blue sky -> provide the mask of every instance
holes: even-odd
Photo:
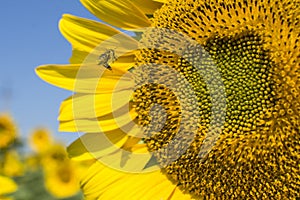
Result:
[[[66,64],[71,54],[71,45],[63,38],[58,29],[58,22],[63,14],[67,13],[92,19],[97,19],[85,9],[78,0],[18,0],[16,1],[5,1],[1,2],[0,13],[1,26],[0,39],[0,56],[1,60],[0,87],[0,112],[6,111],[10,111],[19,127],[22,137],[26,137],[32,129],[41,126],[50,129],[59,140],[69,143],[73,140],[78,137],[77,133],[60,133],[57,131],[58,125],[57,119],[60,102],[72,93],[45,83],[36,76],[34,70],[39,65],[52,63],[59,64]],[[6,95],[5,90],[11,91],[11,95]]]

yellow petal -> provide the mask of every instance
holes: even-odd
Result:
[[[131,2],[132,2],[140,9],[146,14],[152,14],[164,4],[157,2],[153,0],[131,0]]]
[[[15,182],[11,179],[7,177],[1,176],[0,177],[0,195],[8,194],[11,193],[15,192],[17,190],[17,186]]]
[[[37,75],[42,79],[47,82],[56,86],[69,90],[81,93],[111,93],[112,91],[116,91],[116,83],[120,86],[117,90],[122,90],[131,89],[134,84],[133,80],[128,73],[125,77],[124,75],[126,72],[126,68],[121,70],[116,67],[112,71],[104,69],[98,65],[88,65],[73,64],[69,65],[49,65],[39,66],[36,70]]]
[[[36,73],[40,78],[49,83],[62,88],[70,90],[74,90],[74,85],[77,74],[81,66],[82,65],[79,64],[75,65],[48,65],[40,66],[36,69]],[[98,77],[93,77],[96,78]]]
[[[120,129],[117,129],[112,132],[98,133],[88,133],[82,136],[72,143],[67,149],[68,152],[71,158],[75,160],[89,160],[98,158],[107,154],[109,154],[117,150],[122,147],[127,140],[129,136]]]
[[[128,30],[136,29],[150,26],[150,22],[141,10],[128,0],[121,0],[123,1],[117,0],[81,0],[82,4],[92,13],[102,20],[112,25],[123,29]]]
[[[133,49],[137,49],[137,43],[135,42],[129,42],[132,44],[127,44],[121,41],[122,40],[119,36],[115,36],[115,38],[118,38],[119,43],[116,43],[112,42],[112,39],[109,39],[108,42],[103,42],[98,48],[106,49],[106,50],[110,49],[114,49],[118,48],[118,52],[120,49],[122,52],[126,52],[126,54],[119,56],[115,62],[109,64],[113,67],[111,68],[125,69],[129,69],[134,66],[135,62],[135,56],[134,52],[130,52],[129,48],[131,47]],[[91,53],[83,50],[73,49],[72,51],[72,55],[69,61],[70,61],[71,64],[88,63],[87,62],[91,63],[96,62],[98,58],[102,53],[95,51]],[[120,43],[121,43],[122,42],[123,46],[123,48]]]
[[[154,1],[162,3],[168,3],[170,1],[168,0],[154,0]]]
[[[190,200],[195,198],[192,198],[189,194],[185,193],[184,193],[177,187],[174,191],[170,198],[167,200]],[[200,200],[199,198],[198,200]]]
[[[132,146],[131,150],[137,153],[145,153],[149,152],[148,149],[147,145],[145,144],[138,144],[134,146]]]
[[[81,18],[71,15],[65,13],[59,23],[59,27],[61,32],[68,41],[72,44],[73,48],[86,51],[88,52],[95,48],[101,42],[107,39],[116,34],[120,34],[120,31],[102,23],[97,22],[92,20]]]
[[[137,173],[142,172],[149,172],[154,171],[159,169],[157,165],[155,160],[152,155],[148,150],[145,144],[140,144],[141,138],[133,137],[127,135],[136,134],[133,132],[141,132],[141,129],[134,127],[133,126],[132,130],[126,131],[121,129],[108,132],[103,133],[105,134],[99,133],[87,134],[83,136],[69,147],[69,154],[76,160],[94,160],[96,159],[108,166],[112,167],[112,168],[128,172],[133,172]]]
[[[64,36],[72,45],[73,49],[72,56],[70,59],[70,63],[76,64],[86,62],[85,60],[89,54],[93,53],[97,55],[94,56],[99,56],[100,52],[97,52],[97,48],[100,49],[118,49],[118,51],[129,53],[127,52],[131,49],[137,49],[137,41],[131,37],[107,25],[95,21],[77,17],[65,13],[60,21],[59,26],[61,32]],[[134,53],[119,56],[117,60],[114,64],[119,64],[123,65],[123,69],[127,64],[132,65],[134,62]],[[93,61],[96,62],[96,59]]]
[[[69,121],[62,121],[61,120],[59,129],[60,131],[69,132],[90,132],[88,133],[102,132],[111,131],[117,129],[126,125],[133,122],[133,120],[137,115],[137,114],[133,109],[128,112],[125,111],[128,109],[124,109],[124,110],[120,112],[116,112],[116,114],[110,114],[93,119],[76,119]]]
[[[152,157],[152,154],[147,151],[148,152],[143,152],[141,153],[137,152],[133,152],[122,149],[118,149],[120,150],[114,152],[114,153],[104,156],[98,159],[99,161],[112,168],[126,172],[138,173],[143,172],[149,172],[154,171],[159,169],[159,167],[155,165],[154,167],[153,165],[147,166],[147,165],[150,161]]]
[[[80,119],[87,118],[93,118],[97,117],[104,116],[117,110],[129,103],[129,98],[132,92],[133,91],[127,90],[117,91],[113,93],[95,94],[75,94],[62,102],[60,109],[59,120],[62,121],[66,121],[73,120],[75,116]]]
[[[124,144],[123,148],[127,150],[133,151],[133,148],[137,146],[137,144],[138,146],[140,141],[141,143],[141,137],[129,137],[125,144]],[[142,131],[139,129],[135,129],[134,131],[133,127],[131,130],[126,132],[127,134],[132,136],[135,135],[135,136],[139,134]],[[149,151],[146,151],[148,150],[144,151],[141,153],[147,152]],[[135,130],[138,133],[134,133]],[[140,149],[140,146],[136,147]]]
[[[70,63],[73,64],[83,63],[85,59],[89,54],[90,53],[83,50],[74,49],[73,47],[72,54],[72,55],[70,59],[69,60]]]
[[[134,46],[137,42],[134,39],[121,32],[116,29],[102,23],[95,21],[74,16],[73,15],[65,14],[60,21],[59,26],[61,32],[67,40],[71,43],[73,48],[79,51],[90,52],[101,43],[104,41],[109,40],[109,45],[104,48],[108,48],[106,49],[112,48],[119,47],[125,43],[128,45],[132,42]],[[116,38],[112,36],[118,35]]]
[[[175,199],[171,197],[175,192],[178,193],[176,190],[177,186],[170,182],[165,175],[163,175],[160,171],[156,171],[149,173],[138,174],[128,173],[123,172],[115,170],[105,166],[99,162],[94,163],[83,177],[82,184],[83,191],[87,199],[120,199],[129,200],[133,199],[150,200],[155,199],[160,200]],[[185,195],[179,196],[177,193],[176,197],[181,197]]]

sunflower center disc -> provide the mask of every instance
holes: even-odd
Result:
[[[137,65],[148,64],[159,71],[160,64],[168,65],[186,78],[195,92],[197,99],[197,110],[199,114],[197,121],[198,130],[189,147],[183,154],[179,154],[177,159],[165,166],[166,160],[170,159],[167,154],[157,151],[171,142],[180,128],[180,123],[182,115],[180,102],[174,93],[163,84],[146,84],[140,87],[135,91],[134,98],[135,107],[138,114],[138,123],[143,126],[150,124],[154,120],[164,122],[164,126],[157,131],[149,131],[145,142],[163,168],[168,177],[182,189],[196,197],[203,196],[207,198],[219,197],[249,199],[273,198],[296,196],[299,190],[299,155],[295,152],[299,152],[299,120],[297,106],[293,108],[292,102],[296,103],[296,98],[291,95],[289,101],[279,98],[280,85],[285,83],[275,74],[280,66],[270,58],[270,49],[264,49],[265,38],[259,31],[244,29],[227,35],[224,27],[224,34],[218,33],[206,37],[200,34],[196,39],[196,32],[206,28],[207,24],[198,24],[199,18],[205,10],[212,10],[221,15],[239,6],[237,2],[229,5],[221,4],[212,9],[211,5],[206,4],[195,6],[184,1],[175,5],[168,4],[167,9],[162,8],[155,16],[155,25],[159,27],[167,27],[183,32],[201,44],[211,57],[220,75],[225,88],[226,103],[225,120],[221,127],[221,134],[210,152],[203,158],[199,157],[200,150],[210,125],[212,111],[211,92],[208,88],[208,82],[196,72],[195,65],[199,62],[197,54],[202,51],[196,46],[188,46],[186,54],[189,58],[174,55],[172,47],[163,51],[155,49],[142,49],[137,56]],[[155,38],[155,33],[145,33],[141,41],[145,43],[154,43],[158,48],[163,45],[160,40]],[[160,104],[165,110],[164,119],[160,118],[160,111],[156,112],[158,117],[153,116],[149,117],[150,109],[153,104]],[[212,74],[206,80],[214,80],[214,74],[210,72],[209,63],[197,66],[207,74]],[[183,148],[179,145],[173,149],[175,154]],[[177,84],[176,87],[180,87],[184,90],[184,85]],[[163,74],[158,73],[157,78],[162,78]],[[287,107],[293,109],[282,109],[283,104]],[[188,91],[186,100],[190,99]],[[194,8],[194,13],[188,10]],[[180,140],[186,140],[183,136]],[[191,111],[190,117],[194,116]]]

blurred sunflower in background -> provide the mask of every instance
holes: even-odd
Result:
[[[6,152],[4,156],[4,159],[2,171],[4,175],[11,177],[22,176],[24,173],[24,165],[20,159],[20,157],[19,153],[15,150],[11,150],[7,152]]]
[[[76,92],[62,103],[59,118],[61,131],[78,131],[86,133],[68,147],[69,154],[75,160],[92,160],[122,154],[121,149],[131,152],[153,152],[138,168],[142,171],[158,165],[161,169],[153,172],[136,174],[115,170],[95,161],[82,178],[81,185],[86,199],[245,199],[295,199],[300,196],[300,178],[299,87],[299,43],[300,33],[299,18],[300,14],[298,1],[249,1],[239,0],[217,1],[194,1],[190,0],[164,1],[148,1],[81,0],[82,4],[102,21],[124,30],[134,30],[134,36],[127,35],[114,28],[102,23],[65,14],[60,22],[60,30],[73,47],[73,53],[69,65],[47,65],[38,67],[36,71],[41,78],[52,84]],[[131,79],[129,74],[142,77],[147,75],[147,67],[156,70],[152,77],[164,79],[164,74],[160,72],[162,64],[167,65],[185,78],[193,89],[197,102],[194,111],[199,117],[196,121],[197,130],[188,148],[182,153],[182,145],[173,146],[171,155],[159,150],[166,147],[175,140],[182,121],[182,103],[166,85],[158,84],[145,84],[135,90],[129,102],[129,116],[122,113],[116,117],[114,113],[127,105],[122,98],[117,99],[117,104],[112,103],[113,94],[126,96],[137,80]],[[214,92],[219,93],[224,90],[226,107],[223,124],[213,127],[212,131],[221,130],[212,148],[204,157],[199,156],[201,147],[210,131],[212,118],[214,97],[209,87],[217,77],[211,67],[216,68],[223,84],[214,86]],[[151,124],[148,108],[157,103],[166,110],[167,119],[161,129],[142,138],[134,137],[139,128],[126,126],[132,121],[141,126]],[[113,49],[117,52],[129,46],[136,49],[111,60],[109,64],[86,59],[99,44],[111,38],[106,49]],[[200,45],[187,44],[183,46],[176,34],[166,34],[169,29],[193,40]],[[103,65],[101,78],[95,88],[90,88],[90,81],[99,80],[99,63]],[[204,56],[203,49],[209,56],[208,62],[199,61],[199,56]],[[185,91],[186,85],[179,81],[175,86]],[[81,80],[79,74],[81,70],[87,70],[85,79]],[[178,48],[184,48],[184,57],[175,53]],[[120,166],[127,165],[127,160],[115,160]],[[197,72],[198,68],[202,70],[207,77],[201,77]],[[154,48],[138,48],[140,43]],[[154,27],[144,32],[139,32],[145,27]],[[97,53],[112,59],[115,56]],[[192,120],[195,113],[191,112],[188,117]],[[187,91],[185,100],[188,101],[190,92]],[[111,142],[113,146],[107,146],[105,140]],[[188,140],[189,134],[179,140]],[[121,36],[113,39],[114,34]],[[89,106],[94,107],[92,113]],[[95,128],[96,123],[101,129]],[[84,84],[76,85],[79,81]]]
[[[53,139],[50,134],[48,130],[46,129],[40,128],[33,131],[33,132],[30,138],[29,137],[29,142],[30,146],[35,152],[39,153],[43,152],[48,149],[51,144],[53,143]]]
[[[0,117],[0,148],[2,149],[6,148],[16,140],[17,136],[17,131],[12,119],[8,114],[1,114]]]
[[[50,193],[59,198],[64,198],[72,196],[78,193],[80,189],[79,186],[79,180],[80,174],[83,170],[83,166],[82,166],[69,160],[66,152],[64,146],[60,145],[53,145],[42,157],[42,162],[45,180],[45,184],[46,188]]]
[[[17,131],[17,126],[10,116],[6,114],[1,114],[1,144],[3,144],[0,149],[0,199],[12,199],[16,200],[31,199],[35,199],[52,200],[57,199],[74,200],[82,198],[79,187],[79,178],[84,170],[87,168],[87,164],[85,163],[71,161],[68,156],[64,146],[53,139],[49,131],[44,128],[35,129],[29,139],[29,144],[35,152],[30,152],[21,138],[19,138]]]
[[[0,199],[3,200],[8,200],[12,198],[6,197],[5,196],[16,191],[17,189],[17,185],[13,180],[9,178],[4,176],[0,176],[0,189],[1,187],[0,194]]]
[[[42,169],[44,180],[44,185],[46,189],[50,194],[59,199],[64,198],[72,197],[79,193],[79,179],[81,172],[85,170],[85,165],[81,163],[76,163],[70,160],[65,149],[64,145],[61,144],[55,141],[48,130],[43,128],[41,128],[34,131],[29,139],[31,147],[35,150],[36,154],[28,158],[29,162],[28,163],[29,168],[38,170]]]

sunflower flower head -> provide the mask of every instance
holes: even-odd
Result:
[[[0,148],[5,148],[9,146],[10,144],[14,142],[17,136],[17,132],[16,127],[12,119],[9,115],[2,114],[1,116],[0,114]]]
[[[228,1],[224,2],[214,1],[192,1],[184,0],[170,3],[162,7],[154,16],[153,25],[160,28],[170,29],[186,35],[198,43],[198,46],[192,45],[185,46],[185,56],[179,56],[172,53],[179,43],[176,34],[168,34],[154,30],[144,34],[141,42],[156,47],[156,49],[143,49],[137,56],[138,64],[148,64],[152,67],[157,66],[157,71],[161,70],[161,64],[167,64],[184,76],[193,87],[196,95],[199,109],[198,130],[190,147],[174,162],[164,167],[164,171],[173,182],[180,183],[180,188],[196,197],[214,198],[218,197],[235,198],[262,198],[271,197],[278,198],[297,197],[300,188],[296,186],[299,180],[299,151],[299,45],[299,15],[295,16],[295,6],[299,5],[293,1],[268,2],[262,1]],[[176,100],[171,101],[174,95],[161,85],[153,85],[136,92],[135,102],[140,118],[139,122],[143,124],[147,123],[147,108],[151,103],[159,101],[165,106],[171,115],[176,105]],[[156,158],[163,165],[167,158],[168,154],[156,150],[167,145],[177,132],[178,124],[180,117],[170,117],[169,121],[159,134],[153,135],[145,141],[151,151],[157,151]],[[221,92],[224,86],[226,101],[225,119],[223,124],[211,124],[214,101],[223,102],[220,95],[215,97],[211,94]],[[209,153],[204,159],[199,155],[204,139],[212,125],[221,129],[220,136]],[[219,76],[212,71],[211,65],[215,65],[223,83],[222,87],[218,84],[214,86]],[[203,62],[206,57],[201,48],[208,53],[213,62]],[[205,77],[194,74],[198,68],[204,73]],[[183,148],[179,146],[172,149],[175,153]],[[176,84],[184,89],[185,85]],[[157,78],[163,75],[157,73]],[[223,113],[219,112],[215,117]]]
[[[46,168],[50,168],[58,165],[61,163],[62,163],[68,159],[68,156],[64,146],[61,144],[52,144],[48,149],[41,154],[40,153],[41,158],[41,162],[44,167]]]
[[[45,183],[45,187],[50,194],[57,198],[65,198],[73,196],[79,193],[80,189],[79,178],[86,168],[84,164],[77,162],[71,161],[68,157],[67,153],[64,146],[60,144],[52,144],[44,151],[40,152],[39,156],[43,171],[44,175]]]
[[[61,130],[87,132],[67,148],[72,158],[80,160],[89,160],[95,158],[116,169],[110,169],[96,161],[83,177],[82,187],[88,199],[109,199],[117,197],[131,199],[237,199],[280,199],[295,198],[299,196],[300,135],[299,130],[299,76],[299,39],[300,35],[299,16],[299,2],[287,0],[281,1],[250,1],[238,0],[216,1],[171,0],[152,5],[150,12],[135,1],[112,1],[82,0],[83,4],[94,14],[104,21],[124,29],[134,30],[139,37],[131,37],[101,23],[65,15],[60,23],[61,32],[73,45],[72,65],[63,66],[43,66],[37,69],[37,73],[48,82],[76,92],[73,96],[65,100],[62,104],[59,117]],[[121,190],[128,183],[135,184],[135,189]],[[131,174],[123,172],[149,172],[150,168],[151,173]],[[130,12],[134,13],[129,18],[125,18]],[[108,58],[103,61],[99,62],[99,58]],[[107,52],[115,52],[111,57]]]
[[[66,162],[62,162],[58,165],[53,168],[46,169],[45,174],[45,186],[49,193],[58,198],[64,198],[73,196],[77,194],[80,190],[79,179],[79,175],[78,166],[77,166],[73,163],[69,161],[64,161]]]
[[[51,144],[52,144],[53,140],[51,136],[49,131],[45,129],[40,128],[40,129],[35,130],[31,135],[29,139],[29,141],[31,148],[35,150],[37,152],[42,152],[48,149]]]
[[[20,176],[24,175],[24,165],[20,159],[20,157],[17,151],[11,150],[9,151],[7,151],[4,156],[4,160],[3,167],[2,171],[4,175],[11,177]]]

